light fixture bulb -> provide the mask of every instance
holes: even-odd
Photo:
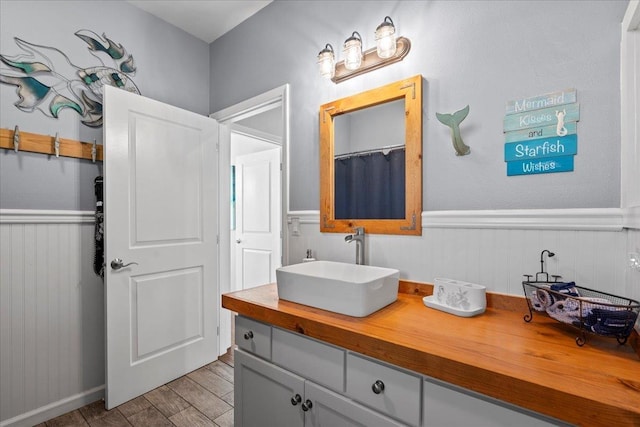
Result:
[[[343,53],[345,57],[344,61],[344,65],[347,70],[354,70],[358,69],[361,65],[362,61],[362,42],[360,34],[355,30],[350,37],[345,41],[344,46]]]
[[[381,58],[388,58],[393,56],[396,52],[396,44],[395,27],[390,17],[386,16],[384,20],[377,28],[375,32],[375,36],[377,48],[377,55]]]
[[[330,44],[326,44],[325,48],[319,52],[318,57],[318,64],[321,75],[325,78],[330,79],[334,77],[335,73],[335,57],[333,49]]]

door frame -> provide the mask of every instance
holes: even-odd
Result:
[[[219,315],[219,352],[225,353],[231,342],[231,319],[230,312],[221,307],[222,294],[230,291],[230,214],[228,206],[230,198],[230,136],[233,123],[268,110],[279,104],[282,111],[282,138],[281,145],[282,149],[281,210],[281,253],[283,261],[288,260],[287,215],[289,207],[289,85],[286,84],[214,113],[209,116],[219,122],[219,151],[218,155],[219,191],[219,211],[218,224],[219,246],[219,290],[217,303],[220,308]]]
[[[630,0],[621,25],[621,54],[620,59],[621,77],[620,81],[621,93],[621,197],[620,201],[623,214],[623,225],[628,228],[640,229],[640,185],[637,181],[640,177],[640,123],[638,116],[640,112],[640,90],[637,85],[640,80],[640,57],[638,53],[640,38],[640,0]]]

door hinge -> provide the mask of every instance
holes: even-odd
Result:
[[[283,163],[280,163],[280,171],[284,170],[283,169]]]
[[[216,328],[217,332],[217,336],[221,335],[220,334],[220,328],[218,325]]]
[[[219,142],[216,142],[216,151],[219,152]]]
[[[220,239],[219,235],[216,235],[216,243],[218,244],[220,243]]]

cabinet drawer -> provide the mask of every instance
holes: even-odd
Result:
[[[416,426],[420,424],[421,400],[421,377],[410,374],[403,370],[349,353],[347,357],[346,392],[349,397],[410,425]]]
[[[445,427],[468,426],[474,426],[509,427],[513,426],[524,427],[538,427],[567,425],[559,420],[553,420],[544,416],[474,392],[430,378],[425,378],[423,386],[423,426]]]
[[[345,351],[338,348],[298,334],[285,331],[274,327],[272,331],[273,336],[272,347],[272,362],[317,383],[339,392],[344,392],[344,365]]]
[[[238,347],[244,350],[268,360],[271,360],[271,326],[242,316],[237,315],[235,321],[235,342]]]
[[[311,409],[305,416],[307,420],[311,420],[311,427],[360,427],[364,426],[371,427],[403,427],[406,425],[399,422],[355,402],[351,399],[328,390],[306,380],[305,385],[305,398],[312,402],[313,405]]]

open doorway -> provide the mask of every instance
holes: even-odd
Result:
[[[281,265],[287,248],[285,234],[288,205],[288,151],[288,84],[240,103],[211,115],[219,124],[219,177],[220,187],[219,242],[220,254],[219,261],[220,283],[219,308],[223,293],[268,283],[275,281],[275,268]],[[219,351],[223,355],[232,344],[232,320],[230,311],[220,309]]]
[[[231,186],[230,209],[230,291],[247,289],[275,281],[275,269],[282,265],[281,247],[281,184],[280,179],[281,149],[280,138],[274,135],[257,136],[254,128],[244,128],[234,124],[231,128],[230,143]],[[261,114],[272,114],[275,109]]]

